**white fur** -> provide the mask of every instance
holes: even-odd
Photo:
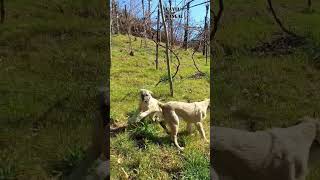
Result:
[[[204,101],[189,103],[184,102],[172,101],[166,103],[162,103],[156,99],[152,97],[152,92],[145,89],[140,89],[140,99],[139,106],[140,112],[137,117],[135,121],[137,122],[146,117],[153,114],[153,120],[157,119],[168,134],[171,134],[171,137],[177,147],[181,150],[184,149],[179,146],[177,139],[178,130],[180,121],[179,118],[184,119],[188,123],[187,128],[189,133],[191,133],[192,124],[196,125],[202,137],[207,141],[208,141],[205,135],[203,127],[202,122],[206,117],[206,113],[208,108],[210,104],[210,99],[205,99]],[[165,124],[168,124],[171,130],[170,133]]]
[[[211,133],[213,153],[211,160],[213,167],[221,179],[221,176],[230,176],[235,180],[305,180],[308,170],[308,161],[311,144],[316,140],[319,142],[320,138],[320,125],[318,120],[307,118],[302,123],[288,128],[275,128],[264,131],[250,132],[228,128],[220,127],[211,127]]]
[[[144,93],[149,95],[150,97],[149,101],[147,102],[145,102],[140,99],[139,106],[139,113],[135,121],[137,122],[150,115],[151,114],[152,114],[152,118],[154,121],[157,120],[161,119],[162,115],[162,109],[159,107],[158,102],[160,102],[156,99],[152,97],[152,94],[154,94],[150,91],[145,89],[141,89],[140,92],[140,94]]]
[[[195,124],[203,139],[207,141],[208,143],[208,141],[205,135],[202,122],[206,117],[206,113],[208,108],[210,104],[210,99],[206,99],[206,100],[198,102],[189,103],[183,102],[173,101],[165,103],[158,102],[158,103],[162,110],[162,115],[165,123],[168,124],[171,130],[171,136],[174,143],[181,151],[183,148],[179,146],[177,139],[178,130],[179,128],[180,118],[186,121],[187,123],[187,129],[190,134],[192,129],[192,124]]]

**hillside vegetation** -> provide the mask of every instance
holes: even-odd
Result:
[[[210,65],[205,63],[205,58],[200,54],[196,53],[195,58],[196,62],[199,67],[205,74],[204,76],[198,76],[191,57],[192,50],[185,51],[180,49],[175,50],[179,55],[181,63],[180,69],[174,81],[174,97],[170,97],[168,82],[160,83],[157,87],[155,86],[160,79],[166,76],[166,69],[164,48],[160,48],[159,65],[159,70],[155,70],[155,43],[149,40],[147,48],[140,47],[140,38],[134,38],[133,44],[134,56],[130,56],[128,52],[128,37],[123,35],[114,35],[112,38],[112,55],[111,78],[111,122],[119,126],[126,124],[129,118],[136,117],[139,100],[139,89],[144,88],[153,91],[155,98],[165,102],[171,100],[175,100],[187,102],[201,101],[209,97]],[[128,129],[124,132],[112,135],[111,140],[111,179],[119,179],[128,177],[136,179],[209,179],[209,143],[205,143],[197,132],[195,126],[193,129],[195,133],[191,136],[187,136],[185,132],[185,123],[181,121],[178,139],[179,143],[186,148],[183,152],[179,152],[170,139],[158,123],[154,123],[149,119],[139,123],[136,127]],[[209,116],[204,123],[205,131],[208,138],[209,136]],[[172,71],[175,71],[177,60],[173,58]]]
[[[52,1],[44,0],[40,1],[26,0],[21,1],[12,0],[5,1],[6,13],[5,23],[0,25],[0,147],[0,179],[49,179],[60,178],[69,174],[77,162],[83,158],[84,151],[90,143],[92,122],[95,118],[97,89],[106,78],[106,65],[104,52],[106,47],[104,10],[101,1],[70,1],[56,0]]]
[[[217,57],[213,61],[213,84],[212,95],[214,100],[213,119],[216,125],[238,128],[243,128],[255,131],[275,127],[287,127],[296,123],[298,119],[304,116],[311,116],[320,117],[320,68],[319,64],[320,46],[320,3],[313,0],[312,11],[308,10],[306,1],[290,1],[284,0],[274,1],[273,5],[284,26],[304,38],[292,38],[284,34],[276,24],[267,8],[267,2],[261,0],[255,1],[236,0],[232,1],[226,1],[220,28],[216,36],[217,43],[216,48]],[[312,167],[307,180],[316,180],[320,178],[320,160],[318,164]]]

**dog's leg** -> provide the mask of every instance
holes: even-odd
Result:
[[[205,134],[202,123],[201,122],[197,122],[196,125],[198,130],[202,137],[205,141],[209,142],[205,135]]]
[[[178,143],[177,138],[179,127],[179,119],[177,115],[174,111],[169,111],[167,114],[167,119],[169,123],[171,130],[171,137],[175,145],[175,146],[179,148],[179,150],[183,150],[185,148],[180,147]]]
[[[170,132],[173,134],[171,134],[173,142],[174,142],[175,146],[179,148],[179,150],[183,150],[184,148],[180,146],[179,145],[177,139],[178,130],[179,126],[176,124],[172,124],[171,127],[172,131]]]
[[[149,110],[144,112],[139,113],[138,117],[136,118],[136,122],[138,122],[144,118],[146,117],[154,111],[152,111]]]
[[[288,180],[296,180],[295,173],[295,166],[294,162],[288,162],[288,173],[289,177]]]
[[[300,161],[296,161],[296,167],[299,167],[295,169],[295,172],[296,180],[305,180],[306,178],[307,173],[308,175],[308,159],[307,159]],[[298,172],[297,170],[298,168]]]
[[[189,123],[188,121],[187,126],[187,130],[188,134],[192,134],[192,123]]]
[[[166,126],[165,122],[164,121],[160,121],[160,124],[161,126],[165,131],[169,136],[170,134],[170,133]]]

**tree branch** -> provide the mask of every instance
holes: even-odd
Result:
[[[267,0],[269,8],[272,14],[272,15],[274,18],[276,22],[280,27],[282,30],[283,31],[289,35],[296,37],[300,37],[298,35],[293,32],[290,31],[286,28],[285,28],[281,21],[277,16],[273,7],[272,2],[271,0]]]

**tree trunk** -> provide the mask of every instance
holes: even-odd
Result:
[[[112,10],[111,8],[112,12],[111,15],[112,15],[110,19],[111,23],[110,23],[111,25],[113,35],[114,34],[118,34],[119,32],[119,19],[118,15],[117,4],[115,0],[112,0]]]
[[[172,50],[173,47],[174,41],[173,32],[174,34],[173,29],[173,19],[172,15],[173,17],[172,11],[173,13],[172,8],[172,0],[169,0],[169,13],[170,11],[169,15],[169,19],[170,35],[170,46]]]
[[[188,30],[189,26],[188,28],[189,24],[189,16],[190,2],[188,2],[187,5],[187,9],[186,22],[184,30],[184,42],[183,46],[186,51],[188,47],[188,32],[189,34]]]
[[[157,20],[157,27],[156,40],[157,44],[156,45],[156,57],[155,61],[157,71],[158,69],[158,63],[159,65],[158,58],[158,53],[159,45],[158,45],[160,42],[159,37],[160,31],[159,27],[160,29],[160,6],[158,5]]]
[[[308,9],[311,10],[312,3],[311,0],[308,0]]]
[[[206,59],[206,66],[208,62],[208,52],[209,46],[207,44],[205,53]]]
[[[148,0],[148,19],[147,28],[148,32],[147,33],[149,32],[150,34],[151,30],[151,0]]]
[[[203,55],[204,55],[206,54],[207,40],[208,24],[207,26],[207,17],[208,13],[209,5],[206,5],[206,10],[205,21],[204,30],[204,34],[203,38],[204,40],[203,47],[202,51],[203,49]]]
[[[1,10],[0,15],[0,20],[1,24],[4,23],[5,17],[5,13],[4,0],[0,0],[0,7],[1,5],[0,9],[1,7],[0,12]]]
[[[213,27],[210,34],[210,42],[214,42],[214,40],[216,33],[217,32],[220,20],[221,19],[224,8],[224,5],[223,0],[219,0],[219,9],[217,15],[215,15],[214,11],[214,7],[213,5],[214,1],[211,1],[211,5],[212,11],[211,9],[212,17],[213,17],[212,20]],[[212,45],[209,47],[213,48],[214,46]],[[212,49],[209,51],[213,52]]]
[[[114,13],[115,9],[115,6],[114,8],[115,4],[115,0],[112,0],[111,3],[111,16],[110,20],[111,28],[111,34],[115,34],[115,27],[114,23],[115,19],[115,11]]]
[[[143,29],[144,43],[145,47],[147,47],[146,36],[147,36],[146,31],[146,16],[144,8],[144,0],[142,0],[142,6],[143,20]]]
[[[162,0],[159,0],[160,10],[163,24],[165,36],[166,38],[166,60],[168,75],[169,82],[170,88],[170,93],[173,98],[174,93],[173,90],[173,86],[171,72],[170,65],[169,48],[168,33],[165,21],[163,10]]]
[[[120,33],[120,29],[119,20],[119,15],[117,5],[116,3],[115,5],[116,19],[116,24],[117,34]]]
[[[125,13],[127,28],[127,33],[129,41],[129,55],[133,56],[134,54],[132,49],[131,32],[131,27],[130,14],[128,14],[127,9],[125,4]]]

